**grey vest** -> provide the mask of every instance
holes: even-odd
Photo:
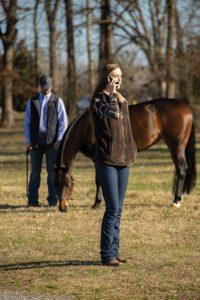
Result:
[[[54,94],[52,93],[51,97],[49,100],[47,110],[47,125],[46,123],[47,132],[45,135],[41,136],[39,132],[39,126],[41,110],[39,98],[39,94],[38,94],[31,98],[31,104],[30,109],[31,117],[30,130],[30,134],[31,144],[34,146],[38,146],[38,147],[52,144],[56,141],[57,137],[58,127],[58,116],[57,109],[58,97]]]

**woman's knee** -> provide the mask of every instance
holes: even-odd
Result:
[[[106,215],[116,219],[118,217],[119,211],[117,208],[115,209],[106,209],[105,213]]]

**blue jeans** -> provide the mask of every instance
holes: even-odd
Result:
[[[127,188],[129,171],[129,167],[113,166],[100,162],[96,162],[96,170],[98,179],[101,185],[104,198],[105,199],[106,209],[103,217],[101,231],[101,243],[100,245],[101,251],[100,251],[102,262],[109,262],[114,257],[119,256],[120,248],[120,223],[125,194]]]
[[[30,151],[31,163],[31,172],[29,184],[29,190],[28,203],[31,204],[35,205],[39,204],[38,195],[38,191],[40,186],[41,172],[43,156],[45,155],[46,161],[46,167],[48,175],[47,178],[48,191],[48,195],[47,199],[49,203],[55,205],[57,202],[57,194],[56,189],[54,183],[54,164],[56,159],[57,151],[51,147],[44,147],[40,148],[34,149]]]

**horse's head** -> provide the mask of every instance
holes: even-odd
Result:
[[[62,167],[55,167],[55,183],[57,190],[59,202],[59,210],[62,212],[66,212],[68,208],[69,202],[73,188],[74,181],[72,176],[70,173],[68,168],[64,166]]]

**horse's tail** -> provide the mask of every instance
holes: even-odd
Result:
[[[185,154],[188,168],[187,169],[183,192],[185,192],[189,194],[193,187],[194,188],[196,184],[196,174],[197,176],[196,169],[196,161],[195,142],[195,129],[194,120],[193,122],[189,139],[185,150]]]

